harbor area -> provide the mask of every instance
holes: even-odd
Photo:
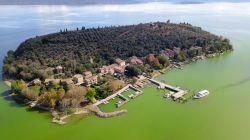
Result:
[[[166,98],[172,98],[174,101],[179,100],[187,100],[184,97],[185,94],[186,96],[187,92],[187,91],[182,89],[179,87],[177,87],[167,84],[164,82],[153,79],[148,78],[148,80],[152,82],[153,84],[157,85],[157,88],[160,89],[168,90],[170,92],[165,93],[163,97]]]
[[[96,102],[94,105],[97,106],[103,105],[108,106],[116,106],[114,107],[118,108],[122,106],[130,101],[143,94],[143,90],[142,92],[140,89],[133,86],[129,84],[117,92],[113,94],[102,100]]]
[[[126,104],[127,103],[135,99],[139,96],[143,94],[143,91],[139,89],[141,87],[129,84],[128,85],[124,87],[115,93],[102,100],[96,102],[94,105],[103,108],[119,108]],[[146,80],[150,82],[154,85],[155,85],[157,89],[162,91],[163,92],[162,97],[166,99],[169,98],[173,100],[174,101],[186,101],[186,98],[184,97],[187,93],[187,91],[181,88],[176,86],[177,87],[164,83],[166,82],[156,80],[156,79],[147,78]]]

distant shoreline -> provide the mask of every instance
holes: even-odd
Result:
[[[100,0],[76,0],[66,1],[68,0],[62,1],[53,1],[47,0],[41,1],[23,0],[18,1],[14,0],[1,0],[0,3],[0,5],[67,5],[72,6],[83,5],[95,5],[112,4],[133,4],[142,3],[144,2],[134,1],[123,1],[117,0],[119,1],[107,0],[106,1]]]
[[[229,3],[246,3],[250,2],[250,0],[248,1],[232,1],[228,0],[216,1],[198,1],[186,0],[180,1],[182,0],[172,1],[167,1],[161,0],[155,1],[145,0],[147,1],[130,0],[126,1],[118,0],[110,0],[104,1],[100,0],[80,1],[76,0],[78,1],[71,0],[73,1],[59,1],[61,2],[53,1],[54,2],[48,1],[36,1],[28,0],[24,1],[6,0],[0,0],[0,7],[1,5],[6,6],[15,6],[13,5],[22,6],[44,6],[48,5],[49,6],[78,6],[103,5],[119,5],[134,4],[138,4],[157,3],[164,3],[182,5],[196,4],[215,3],[224,3],[222,2]]]

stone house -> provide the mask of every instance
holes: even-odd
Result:
[[[91,71],[87,71],[83,73],[83,76],[86,78],[88,78],[92,76],[92,72]]]
[[[74,84],[73,80],[69,79],[65,80],[61,80],[61,84],[64,85],[70,85]]]
[[[137,57],[135,56],[133,56],[128,59],[128,60],[130,64],[138,64],[143,65],[143,61]]]
[[[113,65],[106,66],[105,64],[103,67],[99,69],[100,74],[102,75],[109,74],[113,75],[114,74],[114,70],[112,66]]]
[[[48,86],[52,84],[52,83],[56,83],[59,84],[61,80],[59,79],[45,79],[45,81],[44,82],[46,86]]]
[[[113,68],[115,72],[116,73],[123,74],[125,70],[125,67],[118,66],[114,66]]]
[[[76,85],[80,85],[83,84],[84,81],[83,76],[84,75],[78,74],[77,74],[73,76],[73,81]]]
[[[203,48],[204,53],[205,52],[209,52],[210,50],[213,46],[212,45],[208,45],[204,47]]]
[[[41,80],[37,78],[38,79],[35,79],[28,84],[31,85],[41,84]]]
[[[168,49],[164,50],[163,49],[160,53],[160,55],[170,57],[168,58],[173,58],[175,54],[176,53],[172,50]]]
[[[122,66],[126,66],[126,65],[125,61],[119,58],[115,59],[115,61],[118,65],[124,67]]]
[[[63,73],[63,67],[61,66],[57,66],[56,69],[56,73]]]
[[[202,53],[202,47],[197,46],[194,46],[190,47],[190,48],[188,52],[190,53],[194,53],[196,55],[201,55]]]
[[[125,61],[118,58],[114,61],[117,63],[113,64],[107,66],[105,65],[99,69],[100,74],[102,75],[109,74],[114,75],[116,73],[123,74],[125,69],[126,65]]]
[[[97,84],[98,80],[97,81],[98,77],[96,76],[90,76],[92,77],[85,78],[84,81],[84,85],[88,87],[92,85],[93,84]]]
[[[181,48],[176,47],[175,46],[173,50],[175,54],[176,55],[180,54],[181,50]]]

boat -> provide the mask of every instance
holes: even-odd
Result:
[[[134,94],[130,94],[128,97],[132,99],[134,98]]]
[[[195,94],[193,98],[195,99],[199,99],[208,95],[209,95],[209,91],[207,90],[203,90],[201,91],[200,91],[196,94]]]
[[[119,102],[116,102],[115,106],[116,104],[116,107],[120,107],[122,105],[122,101],[117,101]]]
[[[163,98],[169,98],[170,97],[168,93],[164,94]]]
[[[105,101],[102,103],[107,104],[109,103],[109,101]]]
[[[163,98],[170,98],[174,93],[175,92],[171,92],[164,94]]]

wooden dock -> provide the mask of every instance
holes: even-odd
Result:
[[[122,89],[111,95],[106,98],[96,102],[97,103],[92,104],[96,106],[97,106],[101,104],[114,98],[117,96],[124,97],[125,98],[122,94],[122,93],[128,89],[129,88],[130,88],[141,93],[144,93],[142,91],[134,87],[130,84],[128,84],[128,85],[122,88]],[[126,97],[126,101],[128,100]]]
[[[144,92],[131,85],[128,87],[130,88],[141,93]]]
[[[111,99],[115,98],[115,97],[119,95],[117,94],[120,94],[130,87],[131,86],[129,83],[128,85],[122,88],[122,89],[115,93],[111,95],[106,98],[96,102],[96,103],[93,104],[97,106],[105,102],[110,100]]]
[[[126,100],[128,100],[126,97],[121,94],[118,94],[118,97],[125,101]]]
[[[162,82],[152,79],[149,78],[148,80],[157,85],[161,88],[163,89],[167,89],[174,92],[174,94],[172,96],[173,99],[176,100],[182,97],[187,93],[186,91],[181,89],[177,87],[172,86]]]

